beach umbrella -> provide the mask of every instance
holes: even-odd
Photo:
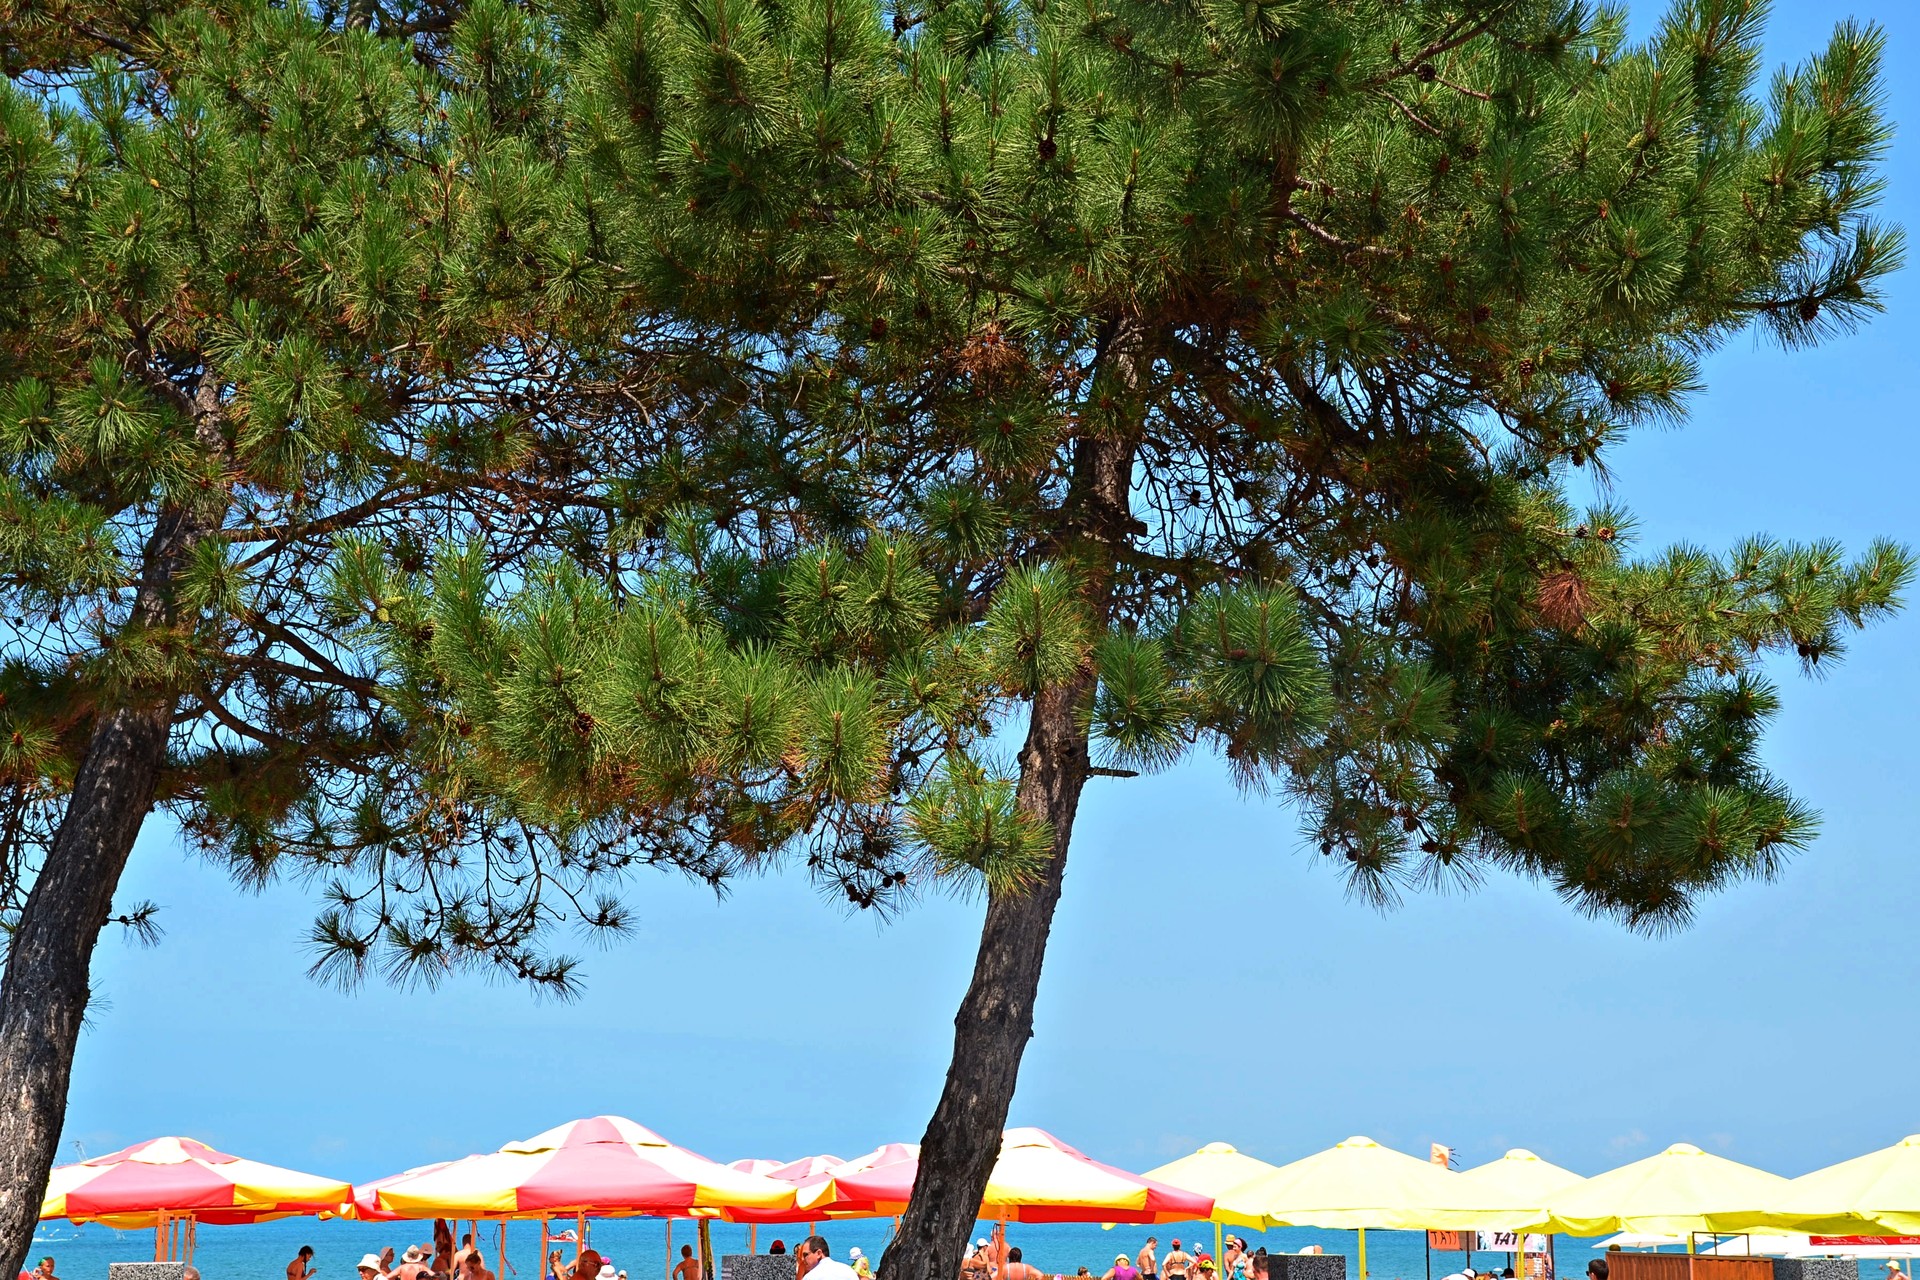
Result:
[[[1267,1226],[1300,1226],[1342,1229],[1452,1230],[1513,1229],[1535,1226],[1545,1220],[1544,1202],[1537,1198],[1514,1196],[1358,1135],[1334,1147],[1283,1166],[1233,1193],[1235,1201],[1259,1209]]]
[[[118,1151],[52,1170],[39,1215],[41,1219],[65,1218],[76,1223],[97,1222],[119,1229],[155,1227],[157,1260],[171,1260],[177,1240],[182,1256],[191,1259],[195,1224],[245,1224],[292,1216],[336,1211],[353,1193],[349,1184],[230,1155],[191,1139],[170,1136],[152,1139]]]
[[[1729,1215],[1750,1213],[1776,1200],[1788,1181],[1771,1173],[1703,1152],[1691,1144],[1679,1143],[1651,1156],[1593,1177],[1549,1198],[1553,1230],[1585,1236],[1621,1231],[1684,1235],[1718,1230],[1717,1222]]]
[[[413,1168],[354,1186],[351,1200],[342,1205],[336,1213],[339,1217],[365,1221],[399,1221],[409,1216],[390,1211],[381,1204],[379,1196],[383,1190],[405,1179],[410,1179],[445,1168],[453,1162],[443,1161]]]
[[[1239,1194],[1243,1186],[1277,1171],[1277,1166],[1243,1154],[1226,1142],[1212,1142],[1190,1154],[1146,1172],[1143,1177],[1214,1199],[1212,1221],[1218,1224],[1238,1225],[1259,1229],[1265,1226],[1264,1215],[1258,1206]]]
[[[769,1177],[774,1171],[783,1167],[787,1162],[771,1159],[742,1159],[729,1162],[727,1167],[736,1171]]]
[[[1229,1143],[1213,1142],[1186,1156],[1146,1172],[1144,1177],[1199,1194],[1211,1196],[1215,1202],[1211,1219],[1215,1228],[1215,1258],[1224,1258],[1222,1226],[1228,1224],[1262,1228],[1265,1220],[1256,1206],[1239,1201],[1235,1194],[1242,1185],[1276,1171],[1276,1166],[1240,1153]]]
[[[767,1176],[799,1186],[808,1185],[826,1180],[835,1170],[844,1166],[847,1162],[835,1156],[822,1154],[799,1159],[785,1163],[768,1172]]]
[[[98,1222],[120,1229],[152,1226],[162,1216],[192,1215],[197,1221],[216,1224],[240,1224],[335,1210],[353,1194],[350,1184],[230,1155],[186,1137],[160,1137],[52,1171],[39,1216],[43,1219],[65,1218],[77,1223]]]
[[[691,1216],[693,1210],[740,1207],[783,1208],[793,1205],[794,1185],[753,1173],[739,1171],[676,1146],[629,1119],[604,1116],[570,1122],[486,1155],[474,1156],[413,1175],[398,1175],[377,1190],[375,1208],[405,1217],[492,1218],[574,1215],[606,1216],[664,1214]]]
[[[1822,1257],[1904,1259],[1911,1261],[1920,1255],[1920,1240],[1910,1235],[1889,1237],[1835,1237],[1817,1236],[1809,1239],[1805,1248],[1794,1248],[1787,1256],[1794,1258]]]
[[[794,1206],[783,1209],[738,1208],[716,1211],[715,1215],[730,1221],[749,1225],[810,1222],[832,1217],[877,1216],[849,1211],[836,1213],[805,1207],[809,1193],[818,1188],[829,1187],[834,1172],[851,1164],[833,1155],[818,1155],[776,1164],[765,1171],[765,1176],[794,1185],[796,1196]],[[866,1167],[855,1163],[854,1167]]]
[[[1565,1191],[1584,1180],[1581,1176],[1545,1160],[1527,1149],[1516,1148],[1508,1150],[1503,1157],[1461,1172],[1458,1176],[1511,1197],[1545,1204],[1549,1195]]]
[[[1810,1247],[1809,1237],[1803,1234],[1742,1233],[1731,1239],[1701,1250],[1701,1254],[1715,1256],[1755,1256],[1782,1257],[1804,1252]]]
[[[1367,1276],[1365,1231],[1369,1229],[1422,1230],[1525,1229],[1546,1219],[1541,1199],[1513,1196],[1357,1135],[1329,1149],[1288,1164],[1233,1192],[1236,1201],[1259,1209],[1267,1226],[1302,1226],[1357,1230],[1359,1280]]]
[[[808,1224],[829,1220],[891,1216],[891,1211],[883,1212],[872,1204],[845,1202],[826,1207],[815,1203],[833,1198],[832,1176],[842,1170],[852,1172],[917,1156],[917,1145],[888,1144],[846,1162],[830,1155],[814,1156],[775,1165],[766,1176],[794,1184],[796,1195],[795,1207],[776,1210],[741,1208],[713,1212],[713,1216],[749,1226],[750,1251],[757,1252],[757,1225]]]
[[[1007,1129],[978,1213],[985,1219],[1026,1222],[1094,1222],[1144,1224],[1207,1219],[1214,1206],[1211,1197],[1179,1189],[1097,1162],[1038,1128]],[[911,1194],[918,1161],[918,1148],[902,1148],[900,1155],[862,1170],[835,1169],[830,1193],[818,1202],[825,1207],[866,1206],[881,1216],[902,1212]]]
[[[1913,1135],[1899,1143],[1819,1170],[1789,1181],[1755,1213],[1738,1213],[1723,1216],[1728,1229],[1738,1230],[1747,1225],[1833,1236],[1883,1236],[1920,1234],[1920,1135]]]

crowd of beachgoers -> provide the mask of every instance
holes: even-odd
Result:
[[[1226,1235],[1219,1260],[1201,1243],[1172,1238],[1164,1252],[1157,1237],[1150,1235],[1135,1253],[1118,1252],[1100,1272],[1082,1264],[1074,1279],[1098,1277],[1102,1280],[1266,1280],[1266,1248],[1249,1249],[1244,1238]],[[456,1246],[452,1231],[443,1220],[435,1223],[434,1239],[363,1255],[354,1266],[359,1280],[498,1280],[485,1254],[468,1233]],[[975,1241],[962,1263],[959,1280],[1067,1280],[1061,1273],[1049,1274],[1025,1261],[1021,1248],[983,1237]],[[848,1249],[844,1260],[834,1258],[828,1240],[811,1234],[794,1245],[796,1280],[871,1280],[874,1262],[857,1246]],[[628,1273],[608,1255],[586,1246],[567,1259],[565,1249],[553,1248],[547,1255],[544,1280],[628,1280]],[[320,1269],[313,1246],[302,1246],[285,1267],[285,1280],[313,1280]],[[708,1280],[703,1262],[691,1245],[683,1245],[669,1280]],[[32,1270],[20,1272],[19,1280],[58,1280],[56,1259],[47,1255]],[[767,1251],[770,1256],[789,1252],[784,1239],[773,1239]],[[185,1280],[201,1280],[197,1269],[187,1266]]]

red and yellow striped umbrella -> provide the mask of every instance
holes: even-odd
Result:
[[[650,1130],[622,1117],[601,1116],[565,1124],[487,1155],[473,1156],[438,1167],[381,1181],[365,1209],[403,1217],[493,1218],[585,1213],[590,1216],[669,1214],[693,1217],[696,1210],[785,1209],[794,1203],[794,1185],[734,1169],[673,1145]]]
[[[201,1223],[240,1224],[296,1215],[336,1211],[353,1193],[349,1184],[229,1155],[188,1138],[160,1137],[106,1155],[53,1169],[39,1217],[101,1223],[121,1229],[160,1225],[165,1219],[187,1215]]]

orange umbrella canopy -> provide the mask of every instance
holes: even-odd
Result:
[[[366,1209],[402,1217],[500,1217],[582,1212],[597,1216],[670,1213],[691,1216],[695,1211],[740,1208],[784,1209],[794,1204],[795,1185],[729,1167],[669,1143],[657,1134],[623,1117],[601,1116],[568,1123],[486,1155],[473,1156],[438,1167],[383,1180]]]
[[[99,1222],[118,1228],[153,1226],[161,1215],[190,1214],[199,1221],[216,1224],[250,1223],[279,1217],[335,1211],[353,1195],[350,1184],[233,1156],[186,1137],[159,1137],[104,1156],[53,1169],[39,1217],[66,1218],[75,1222]]]

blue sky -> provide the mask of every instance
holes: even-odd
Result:
[[[1823,837],[1774,884],[1741,887],[1707,902],[1690,932],[1653,941],[1574,916],[1537,887],[1496,877],[1478,895],[1417,899],[1386,915],[1344,899],[1340,881],[1301,852],[1293,818],[1277,805],[1242,800],[1208,760],[1151,780],[1093,782],[1081,818],[1012,1123],[1038,1124],[1106,1159],[1143,1168],[1217,1138],[1280,1161],[1361,1132],[1412,1151],[1445,1140],[1472,1163],[1518,1144],[1590,1173],[1683,1139],[1792,1175],[1920,1131],[1912,993],[1920,986],[1920,859],[1915,858],[1911,729],[1920,718],[1919,608],[1858,638],[1845,664],[1818,683],[1781,670],[1787,706],[1766,746],[1771,764],[1825,814]],[[304,977],[311,900],[293,886],[244,897],[154,823],[138,849],[122,896],[161,902],[167,938],[153,951],[105,940],[95,968],[103,1000],[80,1044],[62,1160],[159,1133],[187,1133],[256,1157],[359,1178],[496,1145],[580,1114],[625,1113],[715,1158],[860,1152],[886,1140],[917,1140],[938,1091],[974,946],[979,906],[936,899],[884,928],[821,898],[798,876],[742,882],[723,905],[702,889],[652,877],[632,884],[640,928],[610,951],[590,953],[585,999],[563,1006],[472,978],[430,994],[375,988],[348,997]],[[1911,270],[1893,281],[1890,313],[1857,336],[1789,355],[1742,338],[1714,359],[1688,425],[1634,439],[1612,457],[1617,492],[1641,519],[1644,547],[1685,539],[1718,548],[1747,533],[1920,543],[1920,432],[1911,380],[1920,343],[1920,289]],[[1893,118],[1920,122],[1920,4],[1863,0],[1850,11],[1889,28]],[[1768,43],[1775,61],[1818,47],[1841,9],[1816,0],[1777,4]],[[1903,136],[1894,146],[1887,216],[1920,228],[1920,143]]]

